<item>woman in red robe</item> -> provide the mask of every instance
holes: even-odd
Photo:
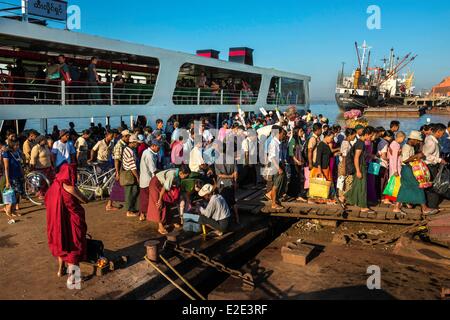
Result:
[[[77,265],[86,258],[86,238],[87,226],[85,220],[85,212],[80,203],[87,203],[88,199],[82,194],[76,186],[76,166],[65,163],[61,167],[59,172],[46,194],[45,202],[47,214],[47,227],[48,245],[53,256],[58,258],[59,267],[57,276],[61,277],[64,273],[65,267],[65,263],[71,265]]]

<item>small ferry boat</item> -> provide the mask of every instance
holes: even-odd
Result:
[[[243,112],[260,113],[261,108],[268,110],[283,109],[290,105],[295,105],[304,110],[309,107],[309,76],[253,66],[252,50],[248,48],[230,48],[229,61],[218,60],[218,52],[213,50],[200,50],[195,54],[184,53],[95,36],[46,26],[39,18],[34,23],[0,16],[0,118],[3,131],[8,125],[23,126],[25,119],[41,119],[41,132],[47,132],[47,118],[78,118],[130,116],[137,117],[144,116],[151,125],[159,118],[165,120],[175,116],[207,114],[213,117],[238,112],[237,104]],[[89,81],[87,71],[94,55],[98,60],[96,68],[101,78],[100,82]],[[58,58],[62,54],[69,72],[58,73]]]

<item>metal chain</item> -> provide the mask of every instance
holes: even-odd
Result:
[[[425,225],[429,222],[425,220],[424,221],[420,221],[413,224],[413,225],[393,233],[392,235],[388,237],[384,236],[377,239],[368,239],[366,233],[356,233],[344,234],[343,236],[353,241],[359,242],[365,245],[374,246],[372,245],[388,244],[392,243],[398,240],[402,235],[418,231],[422,231],[426,229]]]
[[[196,249],[183,247],[177,244],[173,243],[173,250],[177,252],[185,255],[190,257],[194,257],[206,265],[212,267],[221,272],[229,274],[231,277],[242,280],[244,288],[254,289],[254,283],[253,276],[249,273],[244,273],[238,270],[226,267],[224,264],[214,259],[212,259],[206,255],[202,253],[197,252]],[[167,247],[168,241],[167,240],[163,247]]]

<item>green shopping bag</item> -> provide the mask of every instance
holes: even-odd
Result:
[[[400,181],[400,177],[392,176],[391,176],[383,192],[383,195],[385,195],[387,199],[388,199],[395,202],[397,200],[397,196],[400,188],[401,183]]]

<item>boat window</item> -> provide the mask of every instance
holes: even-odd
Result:
[[[271,82],[267,99],[267,103],[271,105],[288,105],[292,104],[297,105],[301,105],[305,104],[305,97],[304,80],[295,79],[280,77],[273,77]]]
[[[261,81],[261,74],[249,73],[233,70],[218,68],[186,63],[180,69],[176,87],[173,97],[174,104],[180,105],[184,104],[195,105],[235,105],[239,104],[244,105],[248,105],[255,104],[257,100]]]
[[[157,58],[146,57],[73,46],[49,43],[33,39],[27,41],[27,47],[16,38],[7,39],[8,46],[0,46],[0,104],[56,104],[71,105],[75,104],[122,105],[141,105],[149,103],[152,97],[159,70],[159,62]],[[95,63],[96,77],[93,67]],[[20,47],[21,43],[25,47]]]

